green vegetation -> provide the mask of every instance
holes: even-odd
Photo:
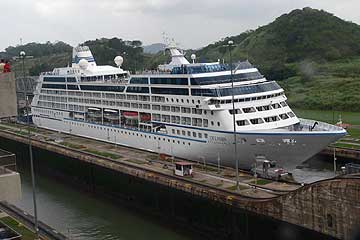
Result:
[[[338,142],[333,145],[332,146],[340,148],[348,148],[358,150],[360,150],[360,145],[355,145],[351,143],[348,143]]]
[[[258,179],[255,181],[256,180],[251,181],[252,184],[261,185],[265,185],[270,183],[273,181],[266,179]]]
[[[233,186],[225,188],[231,191],[236,191],[237,190],[237,186],[235,185]],[[239,189],[241,190],[250,189],[248,187],[241,185],[239,185]]]
[[[97,155],[113,159],[118,159],[122,157],[122,156],[115,154],[107,152],[98,151],[93,149],[87,149],[83,150],[83,151],[91,153]]]
[[[360,125],[360,113],[358,112],[350,112],[336,111],[314,110],[308,110],[293,108],[294,111],[298,117],[317,120],[320,121],[331,123],[335,123],[339,121],[340,115],[343,122],[348,124],[355,125]]]
[[[351,128],[347,129],[347,131],[348,132],[350,137],[360,139],[360,129],[356,128]]]
[[[233,40],[236,46],[232,51],[232,55],[235,61],[247,59],[258,67],[263,74],[269,79],[278,80],[280,85],[286,90],[290,105],[299,108],[308,109],[350,111],[360,111],[360,94],[360,70],[359,66],[360,60],[360,26],[343,20],[329,13],[309,8],[305,8],[301,10],[296,10],[278,17],[274,22],[253,31],[248,31],[237,36],[232,36],[208,46],[196,52],[198,58],[208,61],[215,61],[220,58],[228,61],[229,51],[224,47],[228,40]]]
[[[10,217],[3,217],[5,218],[1,218],[0,221],[8,226],[17,232],[22,235],[22,240],[31,240],[35,239],[36,235],[24,226],[20,224],[12,218]]]

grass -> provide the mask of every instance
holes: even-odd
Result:
[[[293,109],[297,116],[301,118],[307,118],[325,122],[330,123],[335,123],[339,121],[339,117],[341,114],[341,118],[343,122],[344,123],[348,123],[352,125],[360,125],[360,112],[347,112],[323,110],[308,110],[300,109],[294,108],[296,109]],[[360,137],[360,130],[358,130],[358,134]]]
[[[103,152],[92,149],[86,149],[83,151],[87,152],[97,155],[113,159],[118,159],[122,157],[122,156],[115,154],[107,152]]]
[[[225,188],[231,191],[236,191],[237,190],[237,186],[235,185],[233,186]],[[248,189],[248,187],[240,185],[239,184],[239,189],[242,190]]]
[[[360,150],[360,146],[358,145],[354,145],[350,143],[346,143],[340,142],[342,143],[335,143],[333,146],[340,148],[348,148],[353,149]]]
[[[347,131],[350,136],[350,137],[360,139],[360,129],[356,128],[351,128],[347,129]]]
[[[272,181],[267,179],[258,179],[256,181],[254,180],[250,182],[253,184],[255,184],[255,181],[257,185],[265,185],[270,183],[274,181]]]
[[[13,218],[9,217],[3,217],[5,218],[1,218],[0,221],[2,222],[17,232],[22,235],[22,240],[34,240],[35,238],[35,234],[25,227],[26,226],[21,225],[16,221]]]

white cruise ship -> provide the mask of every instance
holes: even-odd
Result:
[[[74,47],[72,67],[58,68],[41,75],[32,102],[33,123],[40,127],[100,140],[190,160],[232,166],[238,161],[240,168],[250,169],[257,159],[266,159],[290,171],[302,162],[314,155],[330,144],[346,134],[345,129],[325,123],[297,118],[286,102],[284,91],[275,81],[269,81],[254,67],[248,62],[241,62],[232,68],[229,64],[213,63],[194,63],[189,63],[180,50],[170,44],[169,49],[173,60],[168,64],[159,66],[158,70],[130,76],[129,72],[121,70],[122,57],[116,57],[115,62],[118,67],[106,66],[98,66],[89,48],[85,46]],[[234,134],[234,116],[236,133]]]

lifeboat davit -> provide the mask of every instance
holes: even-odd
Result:
[[[138,113],[136,112],[123,112],[123,116],[127,119],[138,119]]]

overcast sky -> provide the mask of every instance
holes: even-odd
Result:
[[[360,24],[360,0],[354,0],[227,0],[0,0],[0,20],[2,24],[0,39],[0,51],[10,45],[18,45],[21,37],[24,43],[33,42],[40,42],[61,40],[73,45],[92,39],[103,37],[118,37],[129,40],[141,40],[145,44],[162,42],[162,32],[166,32],[175,39],[184,48],[197,48],[231,35],[236,35],[247,29],[255,29],[272,21],[277,17],[294,9],[308,6],[314,8],[323,9],[349,21]]]

